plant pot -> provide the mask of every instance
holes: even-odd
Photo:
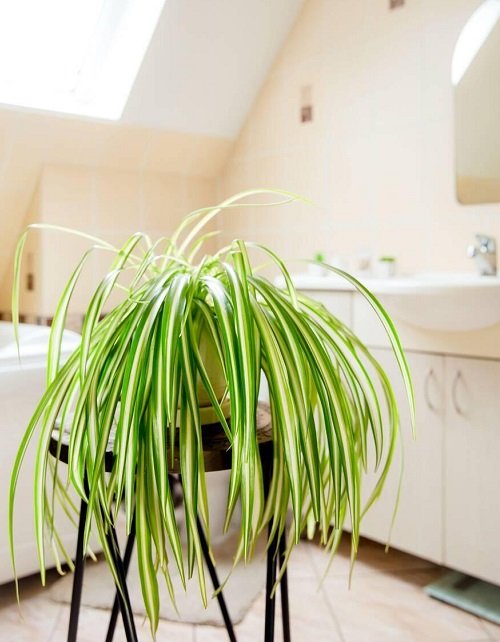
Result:
[[[230,401],[227,395],[227,383],[214,339],[204,323],[201,330],[198,346],[201,358],[205,367],[216,396],[221,405],[221,409],[224,417],[228,418],[230,414]],[[202,382],[201,378],[198,373],[197,380],[197,395],[200,413],[201,424],[204,425],[218,423],[218,419],[217,414],[211,403],[210,398]]]

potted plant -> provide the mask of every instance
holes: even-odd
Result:
[[[323,266],[325,262],[325,255],[321,252],[317,252],[314,256],[314,261],[311,261],[308,265],[308,272],[311,276],[315,277],[319,277],[324,276],[326,272]]]
[[[325,307],[296,290],[283,261],[269,248],[237,239],[212,255],[201,255],[203,244],[213,232],[199,236],[208,223],[223,209],[245,207],[245,200],[258,192],[244,192],[216,206],[188,214],[172,237],[153,243],[143,234],[135,234],[120,248],[83,234],[94,244],[80,260],[61,295],[52,323],[47,368],[47,388],[23,437],[12,474],[9,509],[11,552],[14,561],[13,513],[16,484],[27,445],[39,432],[34,485],[36,536],[43,582],[45,570],[45,541],[48,537],[56,554],[70,561],[59,540],[52,515],[55,499],[71,512],[66,483],[88,502],[86,542],[94,525],[106,553],[105,534],[108,523],[114,523],[117,505],[123,503],[129,529],[136,506],[137,534],[147,544],[138,550],[143,595],[153,631],[158,623],[158,571],[169,579],[168,546],[183,578],[186,566],[167,478],[174,441],[180,436],[187,537],[187,571],[190,576],[201,558],[195,515],[199,514],[209,523],[201,444],[204,423],[219,421],[226,430],[233,449],[226,521],[228,525],[238,501],[241,505],[241,543],[238,554],[248,560],[258,537],[269,523],[281,530],[292,513],[288,555],[306,527],[319,528],[322,543],[334,554],[346,516],[351,520],[353,556],[357,549],[360,519],[382,490],[392,460],[398,433],[398,412],[391,384],[380,365],[354,333]],[[114,253],[109,272],[98,284],[86,310],[80,346],[64,365],[60,363],[61,339],[70,300],[89,255],[101,249]],[[262,477],[254,429],[261,378],[267,378],[276,454],[269,497],[264,507]],[[407,364],[395,327],[377,300],[360,282],[341,270],[324,264],[323,268],[344,277],[370,302],[387,332],[404,379],[413,418],[414,398]],[[55,426],[70,422],[68,481],[59,481],[60,472],[47,449]],[[286,286],[279,289],[253,266],[248,249],[259,252],[282,273]],[[12,308],[14,321],[18,320],[20,267],[25,239],[31,228],[61,228],[36,225],[27,229],[17,246]],[[370,499],[361,507],[360,480],[369,464],[378,468],[380,474]],[[115,429],[115,456],[111,475],[104,474],[104,457],[111,430]],[[281,204],[298,200],[298,196],[277,190],[258,191]],[[124,297],[106,316],[102,315],[106,301],[117,288]],[[203,569],[199,567],[200,589],[205,600]],[[106,556],[112,572],[114,562]]]

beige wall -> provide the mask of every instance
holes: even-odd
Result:
[[[300,206],[281,211],[256,210],[248,215],[226,214],[224,220],[225,241],[239,235],[266,242],[288,257],[308,256],[321,249],[328,257],[339,254],[354,257],[362,248],[372,248],[375,254],[395,254],[402,270],[450,269],[463,271],[475,269],[464,252],[476,231],[490,233],[500,238],[500,205],[461,206],[455,197],[453,92],[451,84],[451,58],[458,33],[481,0],[407,0],[403,8],[389,12],[387,0],[308,0],[259,95],[217,186],[221,197],[243,188],[263,186],[283,187],[303,194],[318,202],[318,208]],[[312,85],[314,122],[301,125],[299,117],[301,87]]]
[[[369,248],[376,255],[395,254],[403,271],[441,269],[465,271],[475,269],[464,253],[475,232],[489,233],[500,239],[500,205],[460,206],[455,197],[453,92],[450,77],[452,52],[460,30],[481,0],[408,0],[403,8],[390,12],[384,0],[308,0],[259,94],[235,146],[230,141],[44,116],[0,112],[0,165],[9,171],[0,175],[0,220],[5,241],[1,250],[11,263],[13,242],[23,225],[34,217],[86,229],[117,242],[139,228],[154,236],[169,233],[182,213],[250,187],[283,187],[315,199],[317,207],[302,205],[276,209],[237,210],[224,213],[214,225],[224,230],[219,245],[237,236],[265,242],[288,258],[309,257],[321,250],[328,256],[346,255],[354,268],[356,255]],[[44,235],[37,284],[43,283],[26,308],[49,316],[66,272],[83,247]],[[299,123],[301,90],[310,85],[314,112],[313,123]],[[21,216],[3,208],[10,193],[29,197]],[[9,309],[10,274],[6,274],[1,293],[1,310]],[[93,282],[104,269],[102,256],[89,267]]]
[[[42,267],[42,259],[40,238],[35,234],[29,236],[26,240],[23,253],[24,259],[21,265],[21,274],[20,281],[22,293],[20,301],[22,302],[22,313],[34,319],[40,314],[41,290],[43,285],[41,281]],[[1,304],[2,311],[10,312],[10,299],[13,282],[13,268],[14,258],[9,256],[8,268],[3,281]],[[41,189],[37,186],[24,220],[24,226],[40,221]],[[28,288],[28,278],[33,279],[31,288]]]
[[[26,216],[25,223],[40,222],[74,228],[106,240],[119,247],[136,231],[146,232],[153,240],[172,233],[183,215],[195,209],[215,203],[215,179],[169,173],[144,172],[63,165],[52,165],[44,168],[36,194]],[[21,311],[30,315],[52,316],[60,293],[81,255],[91,245],[89,241],[55,232],[33,231],[31,241],[26,249],[22,283],[22,300]],[[76,327],[93,288],[106,272],[113,258],[112,253],[97,251],[85,270],[81,286],[76,289],[70,324]],[[35,292],[26,291],[27,254],[31,254],[35,273]],[[13,278],[10,269],[3,288],[4,295],[10,290],[8,282]],[[3,309],[10,309],[8,297],[3,296]]]
[[[110,225],[111,218],[109,211],[114,210],[113,225],[119,233],[131,223],[129,216],[131,209],[138,213],[133,223],[155,231],[164,227],[157,214],[158,208],[165,207],[165,226],[169,225],[181,206],[190,208],[192,200],[198,202],[196,195],[219,174],[234,143],[229,139],[161,130],[130,125],[0,107],[0,114],[0,285],[0,312],[11,309],[9,302],[13,254],[16,241],[28,221],[43,214],[45,222],[53,222],[51,217],[61,217],[77,227],[96,224],[98,231]],[[94,169],[75,169],[76,164]],[[97,221],[103,215],[103,224]],[[58,166],[59,170],[49,169]]]

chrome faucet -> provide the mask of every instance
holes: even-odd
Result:
[[[477,244],[469,246],[467,252],[469,257],[475,259],[478,268],[481,275],[490,276],[495,276],[497,273],[497,261],[496,242],[494,238],[486,235],[478,234],[476,236]]]

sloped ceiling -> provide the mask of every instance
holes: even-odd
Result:
[[[165,7],[135,82],[121,121],[116,123],[0,107],[0,257],[0,283],[13,254],[15,243],[23,227],[23,220],[36,188],[43,166],[48,163],[64,163],[216,176],[220,170],[262,84],[299,10],[302,0],[166,0]]]
[[[25,215],[39,181],[44,164],[77,165],[148,172],[171,173],[209,178],[215,178],[221,170],[232,148],[232,142],[224,138],[157,130],[140,126],[109,123],[9,110],[0,110],[0,235],[2,242],[0,249],[0,285],[7,272],[7,267],[11,265],[15,244],[25,224]]]
[[[166,0],[165,7],[128,101],[123,117],[123,121],[178,131],[235,138],[270,67],[302,5],[302,0]]]

